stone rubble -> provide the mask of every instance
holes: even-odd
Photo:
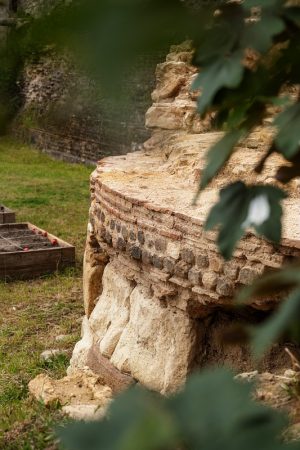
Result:
[[[29,383],[29,392],[38,400],[43,402],[45,406],[53,404],[58,404],[62,406],[62,411],[71,417],[78,420],[97,420],[103,417],[112,399],[112,389],[107,386],[103,386],[99,381],[99,376],[95,375],[90,369],[86,369],[73,371],[72,375],[69,375],[60,380],[54,380],[45,374],[41,374]]]
[[[55,337],[55,341],[57,342],[60,342],[68,340],[69,337],[70,339],[70,335],[60,334],[62,335],[58,335]]]
[[[46,362],[50,361],[58,356],[63,355],[67,353],[67,351],[63,349],[53,349],[49,350],[46,350],[41,353],[40,358],[42,360]]]

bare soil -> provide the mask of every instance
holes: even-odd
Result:
[[[44,236],[42,232],[26,229],[18,229],[14,230],[2,231],[0,233],[0,253],[13,252],[23,251],[38,250],[47,248],[58,247],[57,241],[51,241],[46,233]]]

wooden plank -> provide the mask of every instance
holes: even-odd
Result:
[[[56,239],[60,247],[74,248],[75,247],[66,242],[54,235],[48,232],[47,232],[49,240],[51,240]],[[26,225],[27,225],[30,230],[36,229],[38,232],[45,233],[46,231],[28,222],[23,224]]]

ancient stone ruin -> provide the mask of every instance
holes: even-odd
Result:
[[[298,188],[296,182],[290,186],[290,198],[286,201],[282,244],[277,246],[250,233],[239,244],[231,261],[226,262],[220,257],[215,243],[216,233],[203,230],[204,220],[221,187],[237,179],[271,183],[280,158],[276,155],[270,158],[262,175],[254,175],[252,169],[270,140],[272,131],[268,125],[255,131],[236,152],[226,167],[211,186],[200,197],[196,206],[192,204],[207,150],[222,134],[213,131],[210,121],[202,122],[196,113],[195,94],[190,92],[190,86],[197,70],[190,65],[191,54],[186,47],[172,50],[165,62],[157,67],[157,87],[153,94],[153,105],[146,114],[146,125],[153,130],[151,138],[144,145],[142,150],[124,156],[110,157],[100,161],[91,178],[91,204],[84,264],[84,294],[85,316],[82,327],[82,340],[76,345],[69,370],[69,377],[79,369],[90,370],[98,374],[104,383],[115,388],[134,379],[151,389],[167,394],[179,388],[192,370],[206,365],[227,363],[241,371],[253,367],[247,346],[228,347],[223,341],[223,331],[238,321],[250,323],[259,319],[281,299],[280,295],[268,299],[253,298],[246,312],[237,312],[233,307],[233,295],[236,289],[251,282],[255,276],[274,269],[300,255],[300,228],[293,218],[299,217]],[[269,369],[287,364],[282,347],[276,345],[261,365]]]

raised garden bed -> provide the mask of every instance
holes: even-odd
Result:
[[[57,271],[66,267],[75,265],[75,248],[69,244],[53,235],[29,223],[17,223],[15,224],[4,224],[0,225],[0,279],[8,281],[19,279],[29,279],[37,277]]]
[[[0,205],[0,224],[16,223],[16,217],[15,212],[1,204]]]

